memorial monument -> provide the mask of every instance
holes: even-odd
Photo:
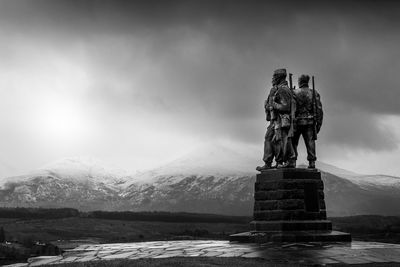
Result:
[[[265,103],[266,118],[269,123],[264,142],[264,165],[255,168],[261,173],[257,174],[255,185],[253,220],[250,224],[252,229],[248,232],[231,235],[230,241],[263,243],[268,242],[351,242],[351,235],[347,233],[332,231],[332,224],[327,218],[326,208],[324,196],[324,187],[320,171],[315,168],[316,155],[315,142],[323,121],[323,112],[319,94],[315,91],[314,77],[312,77],[312,89],[308,85],[310,79],[309,75],[301,75],[299,79],[299,88],[295,89],[292,84],[292,75],[289,73],[289,87],[286,78],[286,69],[279,69],[274,72],[272,82],[272,88]],[[297,148],[300,136],[303,136],[307,150],[308,168],[296,168]],[[275,166],[271,165],[274,158],[276,162]]]

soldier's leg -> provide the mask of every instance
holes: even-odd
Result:
[[[282,140],[281,140],[274,142],[274,145],[276,153],[275,162],[276,160],[277,166],[282,165],[284,161],[284,155],[282,147],[283,147]]]
[[[298,149],[299,140],[301,135],[301,131],[300,131],[299,127],[297,127],[292,138],[291,137],[294,152],[295,154],[295,159],[297,160],[298,155],[298,151],[297,147]]]
[[[274,127],[271,125],[269,125],[266,132],[264,143],[264,152],[263,161],[264,161],[266,165],[271,165],[274,157],[275,155],[275,148],[272,140],[274,135]]]
[[[295,167],[295,158],[296,158],[292,143],[292,141],[291,137],[288,136],[289,128],[286,127],[281,129],[282,134],[281,138],[282,142],[283,155],[283,159],[286,163],[285,167]]]
[[[316,159],[316,149],[315,140],[313,140],[313,126],[311,125],[307,126],[306,126],[304,130],[302,132],[302,136],[303,136],[307,151],[307,159],[310,163],[315,163]]]
[[[275,129],[276,140],[274,142],[275,154],[276,152],[275,158],[277,165],[278,166],[283,164],[284,162],[284,146],[282,138],[282,130],[280,127],[279,129]]]
[[[285,150],[287,154],[286,153],[287,163],[288,163],[286,167],[290,167],[295,168],[296,166],[296,162],[297,156],[294,149],[293,144],[292,137],[287,136],[287,145],[286,150]]]

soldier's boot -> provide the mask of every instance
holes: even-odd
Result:
[[[296,168],[296,161],[294,160],[290,160],[284,164],[283,167],[284,168]]]
[[[267,163],[263,166],[258,166],[257,165],[256,170],[261,172],[262,171],[273,168],[271,165],[271,163]]]
[[[309,165],[308,168],[313,169],[315,169],[315,161],[309,161]]]
[[[284,166],[287,164],[282,162],[277,162],[276,167],[277,169],[284,168]]]

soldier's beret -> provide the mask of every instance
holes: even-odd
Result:
[[[273,74],[279,76],[286,76],[287,74],[286,69],[284,68],[280,68],[282,69],[276,69]]]

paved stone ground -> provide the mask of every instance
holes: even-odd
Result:
[[[82,245],[66,252],[61,256],[46,256],[30,258],[28,263],[9,265],[10,266],[37,266],[60,263],[94,261],[99,260],[154,258],[183,257],[229,257],[262,258],[270,263],[285,264],[304,264],[308,265],[323,264],[356,264],[379,263],[392,263],[397,266],[400,266],[400,244],[393,244],[383,243],[354,241],[350,244],[342,243],[284,243],[280,245],[269,243],[260,245],[237,243],[227,241],[203,240],[195,241],[163,241],[149,242]]]

